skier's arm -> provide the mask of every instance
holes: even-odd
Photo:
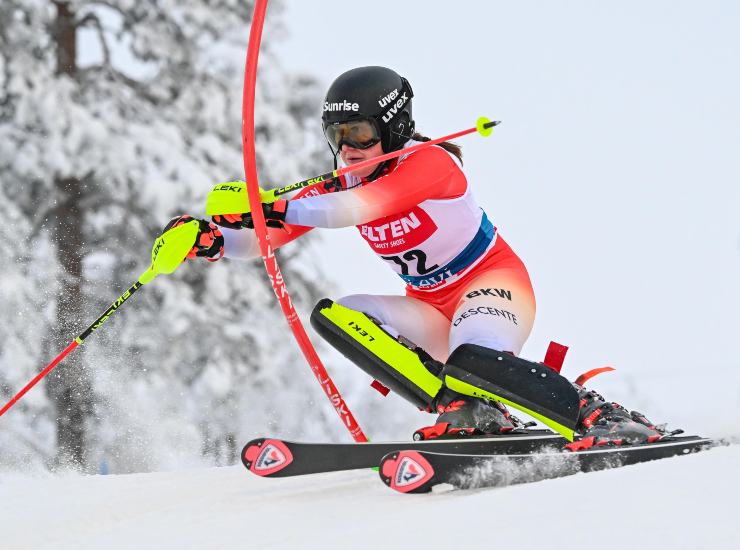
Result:
[[[224,240],[224,257],[245,260],[259,257],[261,254],[258,241],[254,230],[242,229],[238,230],[222,227],[221,230]],[[300,226],[286,225],[285,229],[269,228],[267,230],[270,236],[270,243],[274,250],[278,248],[310,231],[313,228]]]
[[[425,200],[450,198],[461,195],[465,192],[466,184],[465,176],[449,155],[439,147],[431,147],[412,154],[402,160],[392,172],[364,186],[342,192],[302,198],[289,201],[285,221],[302,226],[334,228],[357,225],[412,208]]]
[[[261,255],[258,241],[254,231],[245,229],[235,229],[221,226],[224,240],[224,257],[244,260],[256,258]],[[312,227],[297,225],[286,223],[281,228],[269,227],[267,229],[273,249],[277,249],[310,231]],[[328,192],[322,184],[315,184],[301,190],[291,201],[298,201],[307,196],[313,196]]]

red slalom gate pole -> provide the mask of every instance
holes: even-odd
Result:
[[[289,325],[315,376],[348,430],[356,442],[366,442],[367,438],[341,396],[313,347],[293,305],[272,248],[262,208],[255,208],[252,212],[254,227],[265,266],[273,288]],[[254,138],[254,108],[256,77],[261,39],[268,0],[256,0],[251,25],[245,67],[242,113],[242,135],[244,164],[247,186],[248,197],[251,204],[257,205],[261,204],[257,171]]]

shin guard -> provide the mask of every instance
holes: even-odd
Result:
[[[426,353],[419,349],[415,350],[403,344],[383,330],[380,326],[364,313],[347,308],[328,299],[323,299],[315,307],[311,315],[311,324],[317,333],[352,362],[382,384],[422,409],[429,407],[443,385],[438,375],[442,368],[442,364],[432,360]]]
[[[579,416],[579,399],[577,391],[568,380],[544,364],[532,362],[509,354],[472,344],[462,344],[453,352],[441,374],[447,388],[462,394],[496,400],[514,407],[546,424],[572,441]]]

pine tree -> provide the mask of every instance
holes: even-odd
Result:
[[[202,217],[205,195],[212,184],[242,177],[240,122],[241,82],[251,2],[236,0],[135,2],[131,0],[88,1],[4,0],[0,6],[0,176],[4,197],[11,203],[18,224],[1,230],[24,244],[7,249],[19,280],[35,267],[35,275],[20,286],[50,319],[39,319],[25,340],[29,346],[22,370],[27,380],[144,271],[151,242],[171,216],[185,212]],[[56,448],[54,453],[35,451],[36,460],[72,465],[92,472],[103,464],[116,471],[133,471],[165,466],[199,451],[211,463],[233,463],[241,439],[267,429],[294,433],[304,429],[304,414],[275,405],[281,399],[300,406],[321,396],[309,374],[295,375],[300,358],[294,345],[284,345],[287,331],[258,261],[239,264],[194,262],[146,287],[79,352],[47,379],[48,402],[38,398],[27,412],[52,422],[57,442],[50,445],[47,430],[26,429],[27,448]],[[285,74],[266,41],[260,63],[257,111],[258,166],[263,183],[286,184],[318,171],[315,163],[317,142],[309,137],[319,102],[319,88],[310,76]],[[302,277],[294,291],[300,306],[307,309],[322,289]],[[3,371],[16,373],[14,356],[0,348]],[[312,253],[310,239],[293,251],[297,261]],[[0,378],[6,395],[24,376]],[[272,5],[268,25],[278,24],[279,4]],[[0,324],[0,341],[15,329]],[[323,426],[325,412],[309,421]],[[12,439],[0,424],[0,437]]]

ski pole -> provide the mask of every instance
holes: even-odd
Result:
[[[31,380],[11,399],[0,410],[0,417],[26,394],[33,387],[53,370],[68,354],[84,342],[84,340],[100,327],[142,286],[150,282],[159,275],[172,273],[183,261],[195,242],[199,229],[199,223],[196,219],[186,223],[170,229],[156,239],[152,251],[152,261],[150,266],[137,280],[133,285],[120,296],[90,325],[77,337],[50,363]]]
[[[480,117],[476,122],[476,126],[441,137],[417,144],[413,146],[388,153],[349,166],[343,167],[327,173],[279,188],[266,191],[265,193],[275,196],[283,195],[313,184],[329,181],[344,174],[407,154],[447,141],[476,132],[485,137],[490,135],[494,126],[500,125],[500,121],[492,121],[485,117]]]

